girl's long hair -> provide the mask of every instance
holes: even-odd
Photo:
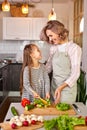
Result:
[[[22,95],[23,85],[23,75],[24,69],[27,65],[29,69],[29,76],[30,84],[32,87],[31,73],[31,68],[33,65],[33,63],[32,59],[30,55],[32,52],[34,47],[38,47],[34,44],[29,44],[25,46],[23,53],[23,63],[20,75],[20,95]]]

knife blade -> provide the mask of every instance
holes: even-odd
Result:
[[[80,112],[81,112],[81,111],[77,105],[76,104],[72,104],[77,111]]]

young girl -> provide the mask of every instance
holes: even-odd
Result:
[[[22,96],[22,98],[26,98],[30,100],[31,101],[35,100],[33,99],[39,96],[43,98],[50,98],[50,93],[49,95],[50,89],[50,84],[49,77],[46,71],[44,64],[42,64],[38,61],[42,59],[41,53],[38,47],[34,44],[29,44],[25,46],[23,54],[23,63],[21,72],[20,81],[20,93]]]

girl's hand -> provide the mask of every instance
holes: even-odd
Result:
[[[46,99],[49,99],[50,98],[50,94],[48,93],[46,93]]]
[[[36,98],[41,97],[35,92],[33,92],[34,98]]]

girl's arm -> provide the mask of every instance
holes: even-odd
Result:
[[[33,97],[37,97],[38,95],[32,88],[30,84],[29,77],[29,71],[28,67],[25,67],[23,75],[23,85],[25,89],[26,89],[28,93],[33,93],[31,94],[35,96]]]
[[[46,94],[47,97],[45,98],[50,98],[50,80],[46,69],[45,68],[44,64],[43,66],[43,72],[44,76],[43,76],[45,84],[45,88]]]

